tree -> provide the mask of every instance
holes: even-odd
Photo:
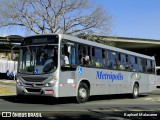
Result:
[[[91,33],[91,34],[108,33],[110,26],[111,17],[108,15],[106,13],[101,6],[95,6],[91,5],[91,1],[89,0],[0,0],[1,7],[0,8],[0,29],[8,27],[15,28],[13,27],[18,26],[32,32],[37,34],[42,33],[53,33],[60,32],[65,34],[78,35],[84,33],[86,34]]]
[[[116,43],[113,41],[108,40],[111,39],[116,39],[116,37],[114,36],[103,36],[99,35],[87,34],[82,34],[84,33],[80,34],[79,33],[78,37],[84,39],[92,41],[99,43],[105,44],[111,46],[116,46]]]

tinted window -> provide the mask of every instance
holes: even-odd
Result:
[[[147,62],[146,69],[147,73],[152,73],[152,69],[153,71],[152,66],[152,60],[147,60]]]
[[[109,55],[110,67],[112,69],[117,69],[118,65],[117,53],[113,51],[110,51],[108,55]]]
[[[119,69],[121,70],[125,70],[127,66],[126,59],[126,55],[122,53],[120,53],[119,56],[120,59],[119,64]]]
[[[146,59],[142,58],[142,71],[145,72],[146,72]]]
[[[142,58],[137,58],[138,70],[139,72],[143,72],[142,65]]]
[[[62,42],[61,49],[61,69],[64,70],[75,70],[76,68],[75,69],[76,63],[76,44],[72,42],[66,41],[65,40]]]
[[[92,56],[92,65],[96,67],[102,67],[102,49],[99,48],[94,48],[94,49],[92,48],[92,52],[95,53],[94,56]],[[94,51],[93,51],[94,50]]]
[[[138,71],[138,67],[136,61],[137,63],[136,59],[138,59],[134,56],[129,55],[129,71]]]
[[[152,61],[152,73],[155,74],[155,61]]]
[[[90,46],[86,46],[86,45],[79,44],[78,47],[78,64],[84,66],[90,66],[91,65],[91,61],[90,50]]]

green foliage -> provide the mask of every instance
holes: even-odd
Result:
[[[80,38],[89,40],[95,42],[107,45],[112,46],[116,46],[116,43],[113,41],[111,41],[108,39],[112,37],[103,36],[93,35],[79,34],[81,35],[76,36]]]

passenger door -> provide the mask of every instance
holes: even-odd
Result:
[[[60,73],[60,84],[59,82],[60,88],[60,96],[75,96],[76,94],[76,89],[74,85],[76,82],[77,84],[76,77],[76,44],[72,42],[65,40],[64,39],[61,45],[61,55],[60,59],[61,63],[60,61],[61,65],[60,63],[61,68]]]

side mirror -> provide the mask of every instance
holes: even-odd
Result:
[[[68,49],[68,53],[71,53],[71,46],[69,46]]]
[[[15,53],[11,53],[11,59],[14,60],[15,60],[16,56],[16,54]]]
[[[15,49],[20,49],[20,46],[18,45],[16,45],[12,47],[11,50],[11,59],[14,60],[15,60],[16,56],[15,51]]]

